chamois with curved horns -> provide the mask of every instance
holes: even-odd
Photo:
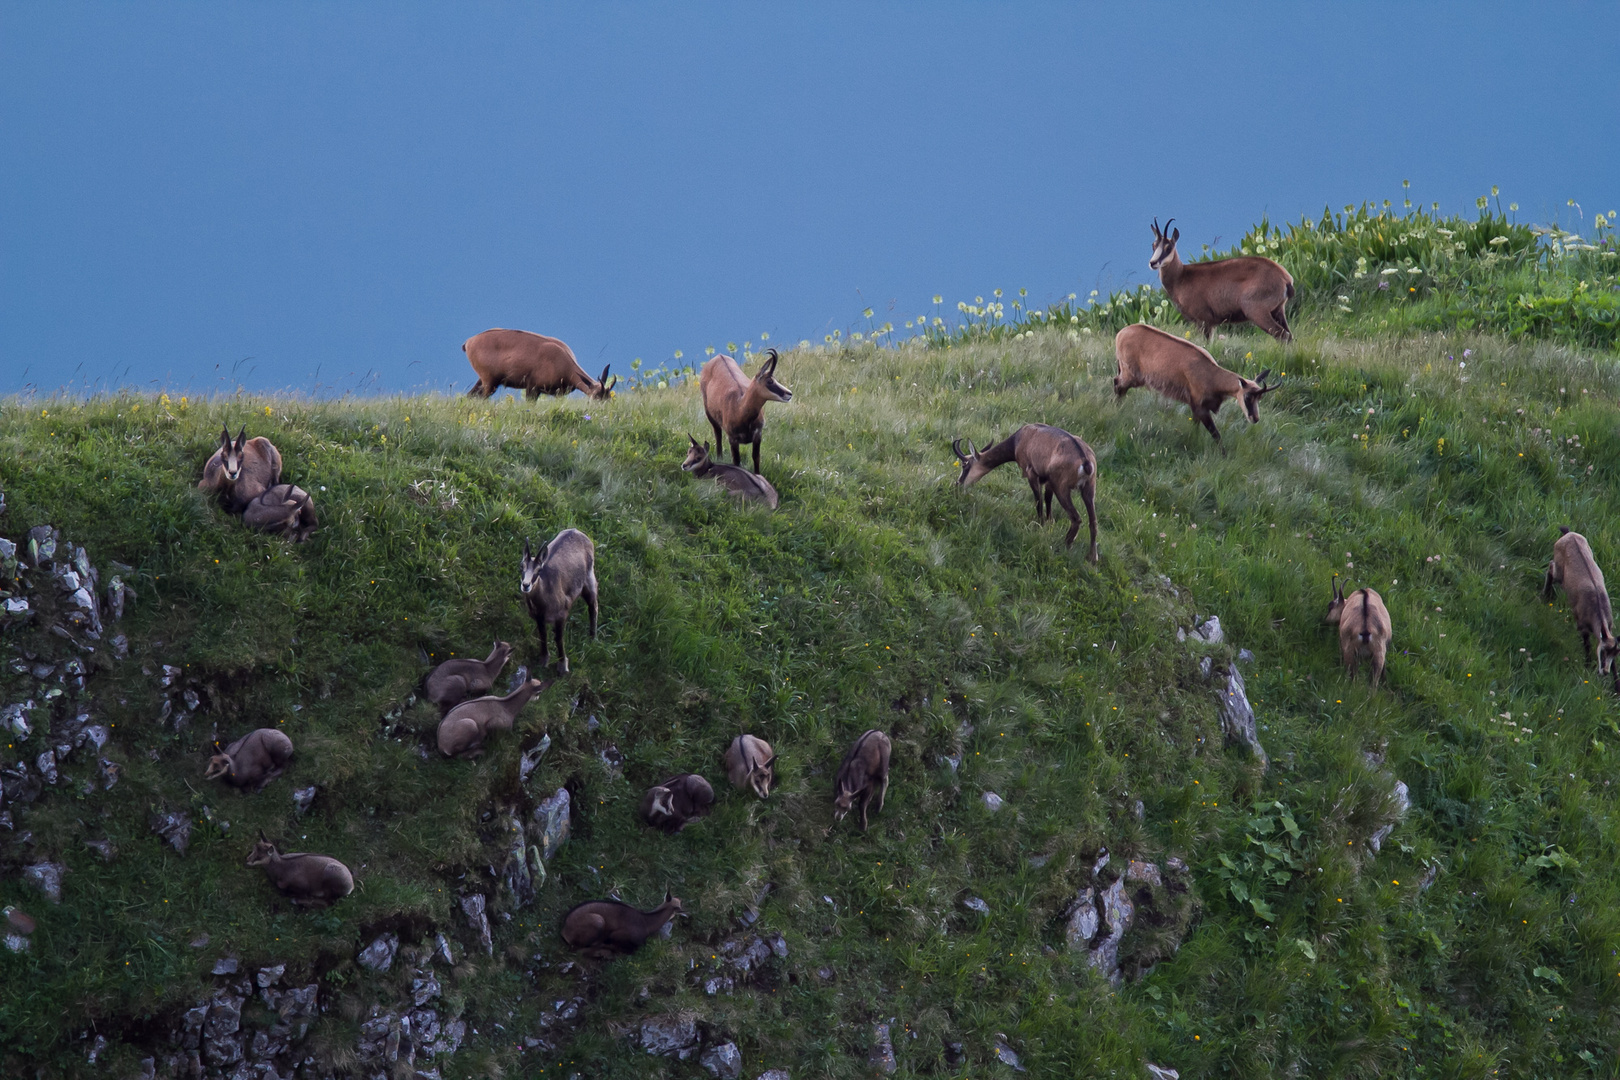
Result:
[[[513,648],[508,642],[496,640],[488,659],[455,658],[442,662],[427,675],[423,683],[423,697],[439,707],[441,718],[462,702],[488,694],[500,672],[510,657]]]
[[[592,379],[579,364],[571,349],[559,339],[520,330],[494,328],[475,335],[461,346],[479,378],[467,395],[488,398],[503,386],[523,391],[530,402],[542,394],[563,396],[577,389],[593,400],[611,399],[617,379],[609,380],[610,365],[605,366],[600,379]]]
[[[333,857],[307,853],[279,853],[275,844],[267,840],[261,830],[260,838],[246,859],[246,866],[263,867],[272,885],[295,905],[303,907],[324,907],[351,893],[354,887],[353,874],[346,865]]]
[[[701,368],[699,383],[705,413],[715,432],[715,453],[721,453],[725,438],[729,438],[734,466],[741,466],[740,444],[752,443],[753,473],[759,474],[764,405],[772,401],[787,403],[792,400],[793,392],[774,378],[780,355],[771,347],[756,376],[750,381],[731,357],[723,354],[714,357]]]
[[[569,947],[588,956],[605,959],[633,953],[675,916],[685,914],[682,902],[667,890],[665,900],[658,908],[644,912],[616,900],[592,900],[577,905],[566,913],[562,923],[561,936]]]
[[[1222,438],[1213,418],[1227,399],[1237,398],[1250,423],[1258,423],[1258,402],[1281,385],[1267,385],[1271,369],[1263,370],[1256,381],[1222,368],[1202,346],[1141,322],[1122,328],[1116,336],[1115,345],[1118,373],[1113,381],[1117,401],[1135,387],[1147,387],[1167,398],[1188,405],[1194,418],[1203,424],[1220,446]]]
[[[294,484],[284,483],[274,485],[245,506],[241,512],[244,525],[259,531],[284,537],[296,543],[303,543],[319,525],[312,498],[306,491]]]
[[[511,730],[518,713],[532,697],[546,689],[554,682],[530,679],[505,697],[487,696],[465,701],[451,709],[439,723],[436,738],[438,748],[445,756],[472,759],[482,754],[488,733],[493,730]]]
[[[779,494],[763,476],[736,465],[729,465],[712,460],[707,442],[701,444],[689,434],[690,448],[681,468],[700,478],[711,478],[743,499],[761,502],[774,511],[779,505]]]
[[[639,815],[645,823],[672,835],[709,813],[715,800],[713,788],[704,777],[689,773],[673,776],[650,788],[646,791],[638,807]]]
[[[1180,229],[1170,231],[1173,218],[1161,230],[1154,218],[1150,268],[1158,272],[1162,286],[1183,317],[1200,327],[1209,341],[1216,325],[1250,322],[1285,343],[1292,340],[1285,313],[1286,302],[1296,294],[1292,277],[1278,262],[1259,256],[1242,256],[1184,265],[1176,249]]]
[[[221,502],[230,512],[240,514],[254,500],[280,481],[282,469],[282,458],[275,446],[265,437],[246,438],[245,425],[233,440],[226,427],[222,427],[217,448],[206,462],[203,475],[198,484],[199,489],[216,491]]]
[[[728,746],[723,755],[722,763],[733,786],[740,789],[750,787],[761,800],[767,799],[774,782],[774,763],[776,755],[769,742],[750,734],[740,734]]]
[[[1326,623],[1339,625],[1342,661],[1351,680],[1355,680],[1362,657],[1370,660],[1372,689],[1377,688],[1385,667],[1386,656],[1392,637],[1392,624],[1388,610],[1379,594],[1371,588],[1362,588],[1346,596],[1334,575],[1333,594],[1325,619]]]
[[[1614,663],[1620,653],[1620,642],[1614,635],[1611,605],[1603,573],[1596,563],[1590,545],[1583,535],[1561,526],[1559,539],[1553,545],[1553,555],[1545,574],[1543,596],[1551,597],[1554,585],[1562,585],[1583,642],[1584,657],[1589,663],[1592,659],[1591,638],[1598,638],[1598,670],[1600,674],[1614,674],[1616,692],[1620,692],[1620,666]]]
[[[993,469],[1012,461],[1017,462],[1034,495],[1037,520],[1043,522],[1052,519],[1052,502],[1055,497],[1071,519],[1071,527],[1065,538],[1066,545],[1071,547],[1079,531],[1080,520],[1071,495],[1078,490],[1087,512],[1090,534],[1089,562],[1098,563],[1097,522],[1095,510],[1096,460],[1094,452],[1084,441],[1060,428],[1042,424],[1026,424],[1006,439],[980,450],[968,439],[969,454],[961,450],[962,439],[953,440],[952,448],[961,465],[958,486],[971,486]]]
[[[837,773],[834,798],[834,822],[841,821],[858,800],[863,833],[868,827],[868,807],[875,800],[878,812],[883,809],[890,770],[891,740],[884,732],[872,728],[861,735],[846,754]]]
[[[575,528],[563,529],[539,554],[533,554],[526,539],[521,565],[520,587],[527,609],[539,632],[541,649],[540,668],[549,665],[548,628],[554,633],[558,652],[557,673],[566,675],[570,668],[564,645],[564,627],[574,604],[583,594],[589,606],[589,637],[596,638],[599,615],[598,583],[594,571],[594,544],[587,535]]]
[[[294,751],[293,743],[285,733],[275,728],[259,728],[236,740],[211,757],[204,779],[219,779],[236,788],[258,792],[283,773]]]

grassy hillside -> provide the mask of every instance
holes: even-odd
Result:
[[[1045,330],[1000,340],[792,351],[780,368],[796,399],[767,411],[764,462],[783,509],[745,509],[678,470],[688,432],[704,434],[695,385],[623,394],[612,402],[107,398],[0,406],[0,536],[51,523],[101,565],[133,566],[127,662],[95,654],[88,692],[123,774],[111,791],[79,792],[93,759],[83,755],[0,836],[0,898],[39,919],[30,952],[0,952],[0,1057],[5,1075],[132,1075],[211,986],[215,959],[288,965],[288,983],[320,982],[323,1008],[307,1042],[311,1076],[355,1068],[358,1031],[372,1004],[398,1009],[418,964],[373,974],[353,958],[381,930],[425,950],[442,930],[456,953],[439,1009],[470,1024],[463,1051],[436,1063],[445,1076],[705,1075],[694,1061],[649,1057],[622,1034],[646,1015],[694,1013],[708,1042],[736,1041],[749,1078],[777,1066],[799,1077],[868,1075],[874,1022],[889,1021],[900,1075],[1012,1075],[993,1055],[999,1033],[1033,1076],[1140,1076],[1148,1060],[1192,1076],[1615,1076],[1620,1034],[1620,894],[1614,778],[1620,701],[1583,663],[1563,597],[1540,598],[1541,574],[1560,523],[1586,532],[1601,563],[1620,567],[1620,458],[1613,363],[1560,345],[1415,333],[1361,341],[1306,318],[1292,347],[1242,331],[1215,344],[1223,363],[1287,373],[1254,427],[1225,410],[1226,456],[1185,413],[1139,390],[1115,405],[1109,337]],[[436,715],[408,699],[432,658],[483,653],[500,636],[530,663],[538,645],[516,592],[519,549],[571,525],[595,538],[604,622],[595,642],[570,624],[573,669],[472,764],[422,752]],[[1033,521],[1027,485],[1011,468],[959,491],[950,438],[1002,436],[1031,419],[1067,427],[1099,453],[1100,566]],[[300,548],[247,533],[193,488],[222,420],[271,437],[319,505],[322,529]],[[1156,895],[1122,947],[1129,979],[1113,987],[1065,943],[1064,920],[1078,890],[1172,855],[1189,863],[1190,894]],[[570,970],[556,927],[571,904],[610,892],[651,908],[670,887],[692,915],[631,959]],[[1385,688],[1347,683],[1323,615],[1333,573],[1383,592],[1396,628]],[[258,832],[355,867],[358,891],[325,913],[294,912],[241,860]],[[509,808],[523,815],[561,785],[574,796],[573,832],[531,906],[518,909],[500,883]],[[874,725],[894,736],[894,782],[868,834],[830,821],[832,776],[849,741]],[[299,749],[288,775],[244,797],[201,780],[210,742],[264,725],[286,729]],[[682,769],[705,773],[721,794],[713,816],[673,838],[641,828],[633,812],[644,787]],[[763,734],[778,748],[780,789],[765,803],[723,785],[718,755],[739,729]],[[1218,673],[1242,650],[1269,767],[1221,738]],[[713,996],[702,986],[756,903],[758,933],[782,936],[788,954]],[[200,706],[186,729],[162,721],[161,663],[180,667]],[[476,948],[456,899],[485,892],[495,913],[493,956]],[[20,867],[48,857],[68,866],[59,907],[20,880]],[[196,822],[183,857],[152,835],[147,819],[167,807]],[[70,648],[36,626],[5,631],[4,645],[65,660]],[[5,702],[39,694],[40,684],[8,667],[0,677]],[[1213,613],[1226,629],[1223,645],[1177,638]],[[552,746],[525,785],[517,760],[545,731]],[[586,999],[575,1027],[550,1020],[559,999]],[[43,749],[38,736],[0,749],[7,767]],[[312,783],[320,792],[302,817],[290,794]],[[105,837],[119,852],[106,864],[84,842]],[[95,1032],[111,1041],[97,1065],[85,1062]],[[1390,791],[1396,777],[1411,789],[1404,819]],[[1383,824],[1395,827],[1376,855],[1365,842]]]

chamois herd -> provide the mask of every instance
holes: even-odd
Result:
[[[751,379],[730,356],[715,356],[703,366],[699,381],[703,411],[715,435],[714,451],[691,435],[682,469],[776,511],[780,495],[759,470],[765,404],[792,401],[794,393],[775,379],[780,357],[773,348]],[[1177,309],[1209,338],[1217,325],[1249,321],[1286,343],[1291,340],[1285,308],[1295,289],[1287,271],[1271,260],[1251,256],[1184,265],[1175,251],[1180,232],[1155,223],[1150,263]],[[1267,370],[1254,380],[1224,369],[1196,343],[1141,323],[1116,334],[1115,400],[1142,386],[1185,405],[1221,445],[1213,417],[1227,400],[1236,399],[1250,423],[1258,422],[1259,401],[1276,389]],[[1037,521],[1050,520],[1054,497],[1071,521],[1064,543],[1071,548],[1081,526],[1074,495],[1084,504],[1089,528],[1088,562],[1097,563],[1097,456],[1083,440],[1059,427],[1029,422],[1004,439],[980,447],[959,437],[951,445],[961,469],[956,485],[970,487],[1000,465],[1016,462],[1032,490]],[[440,709],[436,746],[446,758],[477,759],[494,732],[511,730],[521,709],[557,680],[527,679],[504,697],[491,692],[513,646],[497,640],[486,660],[455,658],[435,666],[422,683],[422,696]],[[282,479],[283,457],[268,439],[225,430],[198,483],[250,527],[303,542],[318,525],[308,491]],[[593,639],[600,619],[595,544],[582,531],[567,527],[537,552],[525,539],[520,560],[520,594],[538,633],[541,669],[551,666],[549,640],[555,639],[557,677],[570,672],[563,631],[576,601],[586,600]],[[523,390],[529,398],[578,390],[592,399],[611,399],[615,380],[589,377],[563,341],[522,331],[493,328],[469,339],[462,347],[479,378],[468,394],[487,398],[502,386]],[[1543,593],[1563,586],[1590,663],[1592,638],[1598,641],[1597,667],[1620,690],[1620,651],[1605,581],[1585,537],[1564,527],[1553,547]],[[667,893],[663,905],[645,912],[612,899],[583,902],[565,914],[560,933],[566,944],[586,955],[605,957],[631,952],[683,910],[682,900]],[[1351,680],[1366,660],[1374,690],[1380,683],[1392,637],[1391,616],[1381,596],[1368,586],[1345,594],[1335,575],[1325,622],[1338,627],[1342,661]],[[329,904],[353,891],[353,875],[339,860],[318,854],[281,853],[262,833],[246,864],[264,869],[273,886],[301,907]],[[863,832],[873,811],[882,812],[889,781],[891,739],[873,728],[852,743],[833,779],[833,823],[858,808]],[[283,731],[266,728],[247,733],[212,756],[204,776],[256,793],[282,774],[295,749]],[[636,811],[646,826],[673,835],[709,814],[717,797],[704,776],[683,772],[647,789]],[[762,738],[744,731],[725,746],[720,763],[731,786],[767,800],[775,781],[776,750]],[[752,471],[742,466],[742,446],[752,447]],[[716,460],[729,439],[732,463]]]

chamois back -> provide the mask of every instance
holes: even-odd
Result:
[[[312,498],[304,489],[290,483],[276,484],[262,493],[242,510],[243,523],[259,531],[288,538],[297,543],[304,542],[319,525]]]

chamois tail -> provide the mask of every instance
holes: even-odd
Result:
[[[1571,530],[1569,526],[1565,525],[1560,525],[1560,535],[1567,535]]]
[[[1363,601],[1362,606],[1362,629],[1360,633],[1360,638],[1363,644],[1370,643],[1370,595],[1365,588],[1362,592]]]

